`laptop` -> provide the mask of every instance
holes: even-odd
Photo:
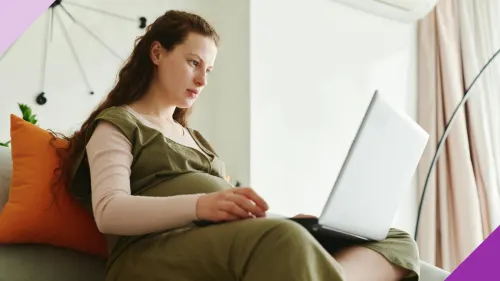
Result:
[[[373,95],[360,126],[341,169],[319,218],[288,218],[301,224],[314,234],[335,236],[349,240],[378,241],[386,238],[403,196],[409,188],[413,177],[428,141],[430,135],[407,115],[395,109],[376,91]]]

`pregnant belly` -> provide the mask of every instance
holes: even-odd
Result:
[[[187,173],[165,181],[145,191],[140,195],[147,196],[171,196],[184,194],[207,193],[215,192],[227,189],[232,187],[226,180],[206,173]]]

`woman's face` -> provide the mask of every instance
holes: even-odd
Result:
[[[192,32],[183,43],[172,50],[167,52],[160,44],[155,42],[151,49],[151,58],[153,62],[157,66],[156,81],[158,85],[168,102],[168,103],[180,108],[188,108],[192,106],[203,89],[207,84],[207,75],[212,70],[217,53],[217,48],[213,39]]]

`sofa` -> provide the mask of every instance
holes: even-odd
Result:
[[[0,281],[19,281],[24,280],[51,281],[99,281],[104,280],[105,264],[106,261],[102,258],[97,257],[67,249],[48,245],[30,244],[17,244],[15,245],[0,245]],[[5,147],[0,147],[0,213],[8,199],[12,166],[12,161],[10,149]],[[444,281],[450,273],[421,261],[421,281]]]

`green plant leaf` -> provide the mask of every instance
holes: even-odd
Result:
[[[6,147],[10,147],[9,146],[10,141],[4,143],[0,143],[0,146]]]
[[[34,116],[30,116],[28,121],[33,124],[36,124],[37,122],[36,115],[32,115]]]
[[[36,115],[33,114],[32,110],[28,105],[20,103],[18,103],[18,106],[21,112],[22,112],[22,119],[35,125],[36,125],[38,121],[36,118]],[[0,146],[7,147],[9,147],[9,145],[11,142],[12,141],[8,141],[4,143],[1,143],[0,141]]]
[[[24,104],[18,103],[19,108],[21,111],[23,116],[23,120],[24,120],[31,123],[36,125],[38,121],[36,118],[36,115],[33,115],[32,110],[28,105]]]

